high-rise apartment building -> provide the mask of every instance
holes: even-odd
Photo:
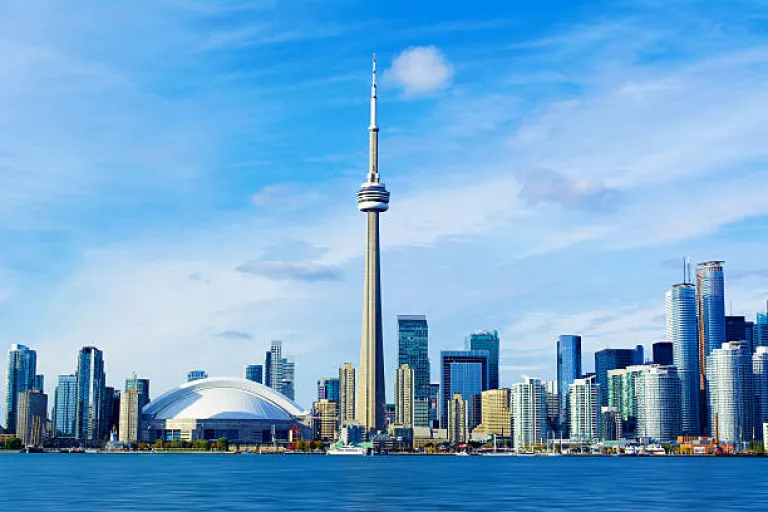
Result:
[[[106,389],[106,376],[104,371],[103,352],[92,346],[86,346],[81,349],[78,356],[77,373],[76,437],[82,440],[96,440],[102,437],[107,427],[105,415]]]
[[[756,313],[756,320],[753,326],[753,350],[756,350],[760,346],[764,346],[768,347],[768,313]]]
[[[59,438],[76,438],[76,432],[77,381],[76,375],[60,375],[58,378],[58,383],[55,390],[53,415],[52,422],[53,436]]]
[[[478,351],[441,351],[441,403],[440,422],[441,428],[446,428],[448,421],[448,403],[456,394],[460,394],[468,406],[468,420],[469,428],[473,428],[477,425],[472,423],[479,415],[477,409],[480,403],[480,394],[488,388],[489,374],[488,352],[484,350]],[[477,400],[473,403],[473,396],[477,396]]]
[[[448,441],[453,444],[464,443],[468,440],[469,429],[468,426],[468,405],[461,395],[457,393],[447,402],[447,429]]]
[[[119,403],[120,407],[118,434],[118,441],[125,443],[138,443],[140,434],[141,395],[138,389],[132,388],[120,393]]]
[[[438,428],[439,426],[440,395],[440,385],[437,383],[430,383],[429,388],[429,428]]]
[[[36,391],[40,391],[38,392],[43,393],[45,392],[44,385],[44,375],[40,374],[36,374],[33,380],[33,384],[31,390]]]
[[[395,371],[395,424],[411,429],[414,425],[414,370],[410,368],[408,364],[403,364]]]
[[[680,383],[676,368],[672,366],[647,365],[636,377],[637,409],[637,436],[659,442],[674,442],[681,433],[680,422]]]
[[[740,448],[744,448],[743,444],[753,439],[754,416],[753,363],[749,349],[745,342],[727,342],[707,356],[707,392],[709,411],[709,429],[721,442],[734,443]]]
[[[264,383],[263,376],[263,365],[256,364],[246,365],[245,374],[245,379],[262,384]]]
[[[700,369],[699,344],[697,316],[696,290],[693,284],[687,283],[676,284],[665,294],[666,314],[666,341],[672,343],[673,349],[673,362],[677,369],[681,388],[680,399],[681,421],[681,435],[692,436],[698,435],[701,429],[700,390]]]
[[[339,369],[339,390],[340,394],[339,403],[339,417],[341,426],[351,425],[356,423],[356,371],[351,363],[346,363]]]
[[[551,381],[545,381],[543,385],[545,396],[546,417],[547,427],[547,435],[551,434],[554,435],[558,432],[559,418],[559,394],[556,380]]]
[[[414,373],[414,426],[429,426],[429,396],[430,374],[430,362],[428,354],[428,326],[426,317],[422,315],[399,315],[397,319],[398,323],[398,365],[408,364]]]
[[[279,390],[283,395],[292,400],[295,400],[295,390],[294,386],[295,380],[295,362],[291,356],[287,358],[283,358],[280,365],[282,373],[282,377]]]
[[[482,433],[492,435],[500,439],[511,438],[512,434],[512,418],[510,406],[511,402],[510,389],[506,388],[500,389],[491,389],[483,391],[481,395],[481,423],[472,431],[476,433]]]
[[[653,358],[652,360],[653,364],[664,366],[674,365],[674,351],[673,342],[657,342],[652,345],[652,354]],[[641,362],[637,364],[643,364]]]
[[[125,380],[124,391],[137,391],[138,395],[138,409],[140,414],[143,409],[150,401],[150,383],[149,379],[143,378],[138,378],[135,374]]]
[[[558,432],[561,437],[567,437],[568,433],[568,417],[569,407],[568,396],[569,386],[577,379],[582,377],[581,337],[577,335],[562,335],[558,337],[557,346],[557,378],[559,407]]]
[[[622,421],[621,431],[626,438],[634,437],[636,432],[637,418],[637,397],[636,380],[639,373],[643,372],[646,367],[642,365],[634,365],[623,369],[611,370],[608,373],[608,408],[615,408]]]
[[[607,372],[610,370],[621,369],[633,365],[638,365],[643,364],[644,352],[643,346],[639,345],[632,349],[614,349],[608,348],[595,352],[595,369],[596,383],[599,387],[600,405],[605,407],[608,403],[608,389]]]
[[[481,330],[470,334],[466,339],[466,350],[476,351],[481,350],[487,351],[489,355],[489,376],[488,389],[498,389],[500,380],[499,377],[499,360],[500,342],[497,330],[490,331],[486,330]]]
[[[191,382],[208,378],[208,374],[205,371],[201,370],[192,370],[187,373],[187,382]]]
[[[768,422],[768,347],[764,346],[759,346],[756,350],[752,358],[753,370],[753,382],[755,401],[755,436],[762,436],[762,425]]]
[[[340,402],[340,380],[337,376],[333,378],[322,378],[317,380],[317,399],[320,400],[325,399],[336,402]]]
[[[337,438],[339,430],[339,403],[326,399],[320,399],[314,404],[313,425],[313,435],[315,439],[326,441],[333,441]]]
[[[753,328],[754,324],[752,322],[748,322],[744,316],[739,316],[727,315],[725,318],[725,329],[726,341],[746,341],[751,353],[753,351]]]
[[[9,352],[8,359],[8,366],[6,386],[6,412],[5,423],[7,431],[13,433],[17,432],[17,424],[18,402],[19,393],[29,391],[34,388],[36,371],[36,351],[28,348],[27,346],[19,344],[13,344]]]
[[[569,423],[568,428],[570,438],[589,440],[597,438],[599,434],[599,419],[598,415],[599,407],[599,400],[597,391],[597,387],[594,377],[588,377],[574,380],[569,386],[568,393],[568,407],[569,411],[568,416]]]
[[[271,343],[270,348],[266,355],[265,362],[265,378],[267,386],[280,392],[282,384],[282,341],[278,340],[273,340]]]
[[[511,396],[514,440],[513,444],[516,449],[530,449],[532,445],[547,439],[549,428],[547,418],[546,397],[547,393],[544,385],[540,379],[525,378],[523,382],[513,384],[511,391]]]
[[[27,390],[19,393],[17,402],[18,412],[16,430],[16,435],[22,442],[25,446],[41,446],[45,436],[47,416],[47,395],[37,390]]]
[[[388,210],[389,194],[384,184],[380,180],[378,164],[378,140],[376,67],[374,56],[369,134],[370,143],[368,176],[357,195],[358,207],[367,216],[367,239],[365,257],[364,297],[359,378],[357,400],[357,420],[363,427],[366,432],[379,431],[384,429],[386,398],[385,392],[382,307],[379,230],[379,215]]]
[[[699,382],[701,397],[701,408],[706,409],[708,403],[704,399],[706,380],[706,359],[712,352],[726,342],[725,313],[724,282],[723,261],[706,261],[698,264],[697,273],[697,304],[700,378]]]

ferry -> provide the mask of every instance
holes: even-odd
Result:
[[[328,455],[350,455],[365,456],[370,454],[368,448],[360,446],[350,445],[341,445],[337,446],[332,446],[327,452]]]

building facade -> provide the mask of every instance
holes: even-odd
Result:
[[[468,439],[469,430],[468,423],[468,405],[461,395],[457,393],[447,402],[447,421],[448,441],[453,444],[465,443]]]
[[[680,411],[680,382],[676,367],[670,366],[648,365],[636,377],[637,403],[637,435],[642,438],[647,438],[657,442],[674,442],[681,434]]]
[[[754,418],[753,361],[745,342],[726,342],[719,348],[714,349],[707,359],[707,394],[709,410],[709,430],[720,442],[733,443],[739,447],[753,438]]]
[[[532,445],[547,439],[549,428],[546,411],[546,399],[547,393],[544,385],[540,379],[525,378],[523,382],[513,384],[511,392],[513,427],[513,446],[517,449],[530,449]]]
[[[569,422],[568,431],[571,439],[591,440],[599,437],[599,423],[598,412],[599,404],[598,391],[594,377],[588,377],[573,380],[575,381],[569,385],[568,396],[568,407],[569,411],[568,416]]]
[[[143,378],[139,378],[134,374],[132,377],[125,380],[124,391],[137,391],[138,395],[138,401],[139,413],[150,401],[150,384],[149,379]]]
[[[33,390],[35,382],[37,355],[35,351],[24,345],[18,344],[13,344],[8,355],[8,361],[6,387],[6,409],[5,424],[7,431],[13,433],[17,432],[18,397],[20,393]]]
[[[192,381],[208,378],[208,374],[205,371],[201,370],[192,370],[187,373],[187,377],[186,378],[187,382],[194,382]]]
[[[708,401],[706,397],[706,369],[707,357],[716,349],[726,342],[724,284],[723,261],[706,261],[698,264],[697,273],[697,304],[698,322],[700,407],[702,419],[701,429],[705,431],[708,426],[703,419],[712,415],[704,412],[708,406]]]
[[[681,431],[683,436],[694,436],[701,433],[700,400],[700,367],[696,293],[695,285],[688,283],[675,284],[665,295],[666,319],[666,341],[672,343],[673,349],[673,364],[677,368],[681,389],[680,397],[681,419]]]
[[[256,364],[246,365],[245,372],[245,379],[262,384],[264,378],[263,373],[264,365]]]
[[[398,323],[398,365],[408,364],[414,373],[414,426],[429,426],[429,396],[430,374],[430,362],[428,352],[428,325],[426,316],[420,315],[399,315],[397,319]]]
[[[609,370],[622,369],[634,365],[639,365],[643,364],[644,350],[642,346],[638,345],[633,349],[614,349],[608,348],[595,352],[595,370],[596,382],[599,387],[600,405],[607,406],[608,402],[608,385],[607,374]]]
[[[340,426],[344,426],[356,424],[356,371],[351,363],[345,363],[339,370],[340,395],[339,406]]]
[[[510,406],[511,404],[511,391],[506,387],[501,389],[491,389],[483,391],[481,395],[481,423],[474,428],[473,433],[479,433],[492,435],[499,439],[507,439],[512,437],[512,418]]]
[[[320,399],[314,404],[313,425],[313,439],[332,442],[337,439],[339,431],[339,403],[328,399]]]
[[[317,382],[317,399],[320,400],[325,399],[336,402],[340,402],[340,381],[338,377],[334,377],[330,378],[320,378]]]
[[[120,398],[119,402],[120,406],[118,434],[118,440],[123,443],[138,443],[140,439],[141,395],[137,389],[130,389],[120,393]]]
[[[665,342],[657,342],[652,345],[652,362],[657,365],[664,366],[669,366],[674,365],[674,352],[673,343],[664,341]],[[643,364],[643,362],[639,362],[638,364]]]
[[[395,424],[411,429],[414,425],[414,370],[410,368],[408,364],[403,364],[395,371]]]
[[[488,389],[498,389],[500,384],[499,373],[499,360],[500,342],[497,330],[490,331],[486,330],[477,331],[469,335],[466,339],[466,350],[475,351],[483,350],[488,352],[489,356],[489,376]]]
[[[58,378],[58,383],[55,390],[53,416],[52,420],[53,436],[59,438],[76,438],[76,432],[77,385],[77,379],[75,375],[60,375]]]
[[[47,395],[37,390],[29,390],[19,393],[17,402],[18,408],[16,435],[22,442],[25,446],[41,446],[45,437],[47,417]]]
[[[563,437],[568,437],[568,426],[569,422],[568,417],[569,408],[568,403],[568,395],[569,387],[574,381],[582,376],[581,337],[577,335],[562,335],[558,337],[557,346],[557,377],[559,410],[558,427],[558,434]]]
[[[472,397],[476,395],[479,401],[482,391],[488,389],[489,374],[488,351],[441,351],[441,417],[440,422],[441,428],[447,428],[448,416],[448,403],[456,394],[460,394],[467,404],[469,411],[468,421],[478,417],[477,411],[472,408]],[[475,426],[470,423],[470,429]]]
[[[102,351],[92,346],[86,346],[81,349],[78,356],[77,372],[76,437],[82,440],[97,440],[103,438],[107,425],[105,416],[106,390],[106,378]]]
[[[762,436],[762,425],[768,422],[768,347],[761,346],[756,349],[752,359],[753,363],[753,381],[755,401],[755,432],[756,436]]]

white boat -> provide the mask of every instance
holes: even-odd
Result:
[[[470,456],[470,453],[469,453],[465,451],[455,452],[456,457],[457,456]]]
[[[332,446],[327,452],[328,455],[351,455],[364,456],[369,454],[369,449],[365,447],[358,446],[352,445],[341,445],[339,446]]]

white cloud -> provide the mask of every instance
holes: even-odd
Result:
[[[454,72],[443,53],[434,46],[411,47],[398,55],[393,62],[392,67],[387,71],[386,76],[391,77],[394,82],[402,88],[406,96],[414,96],[426,94],[447,87],[451,82]]]

